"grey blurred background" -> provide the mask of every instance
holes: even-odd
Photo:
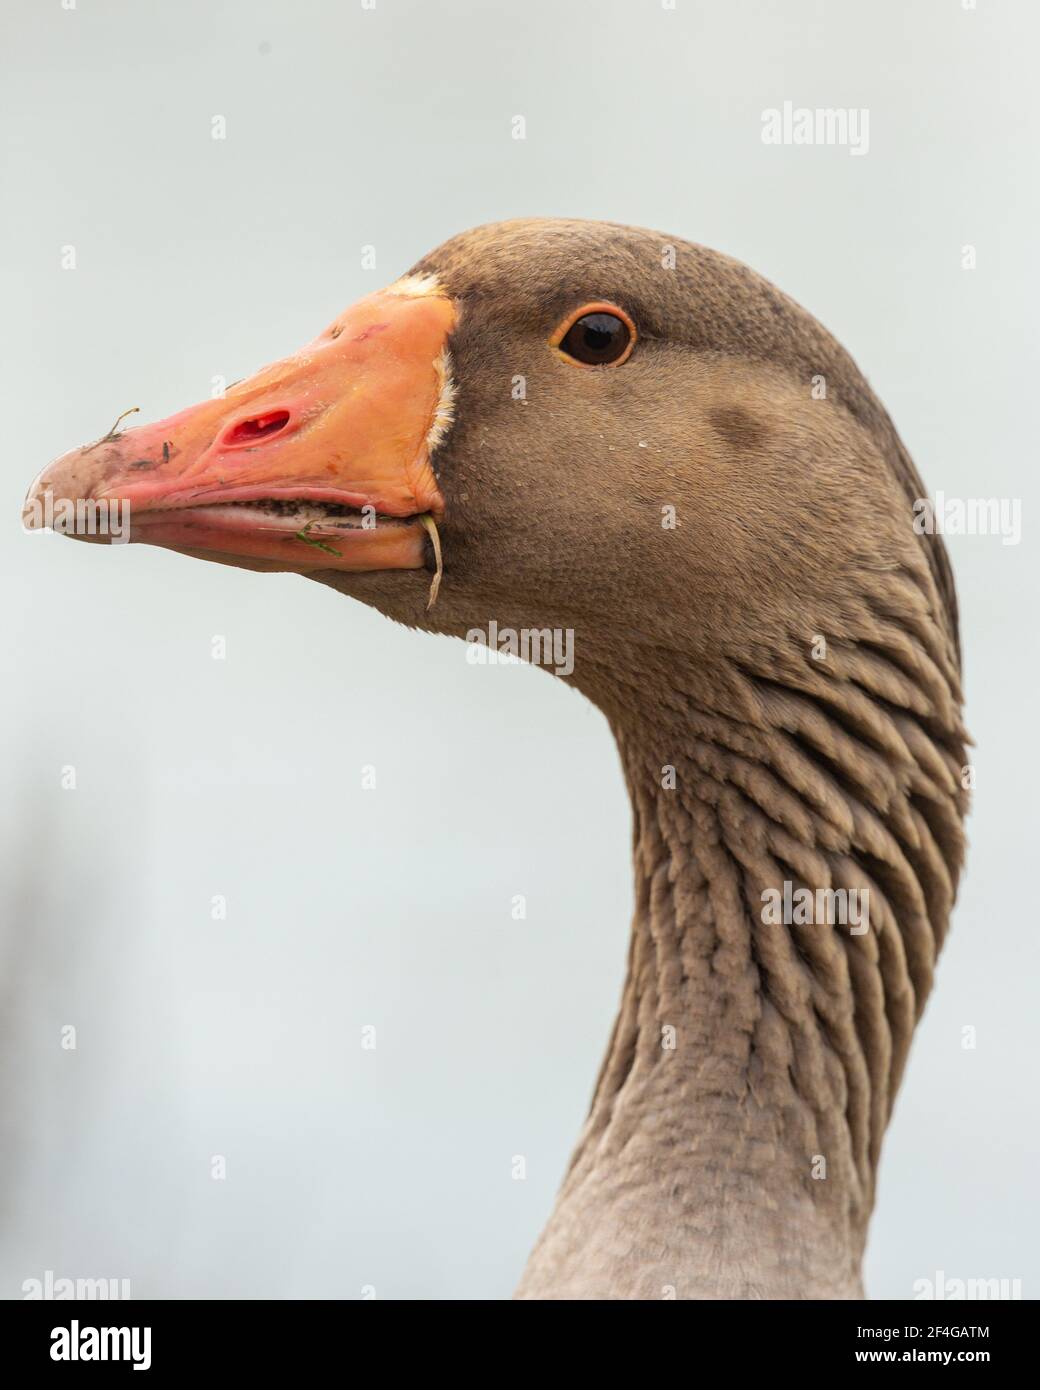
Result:
[[[292,349],[458,229],[513,215],[564,215],[627,221],[709,244],[749,262],[816,313],[854,354],[892,413],[931,490],[1023,499],[1023,543],[952,537],[978,773],[969,864],[950,940],[887,1140],[866,1274],[873,1297],[910,1297],[920,1277],[1021,1277],[1027,1298],[1040,1291],[1037,1231],[1036,494],[1038,10],[1026,0],[740,3],[645,0],[375,0],[243,0],[239,3],[4,0],[2,19],[2,696],[0,1019],[0,1297],[43,1275],[130,1278],[133,1296],[508,1296],[548,1210],[585,1110],[620,990],[630,909],[628,804],[605,721],[576,695],[533,668],[468,666],[462,645],[407,632],[316,583],[208,565],[147,548],[86,548],[18,528],[25,484],[49,458],[103,431],[131,404],[155,420]],[[870,108],[870,152],[762,144],[761,112],[783,104]],[[527,921],[511,919],[514,893],[528,897]],[[514,1154],[527,1156],[527,1181],[511,1179]],[[377,790],[361,789],[362,766],[377,768]]]

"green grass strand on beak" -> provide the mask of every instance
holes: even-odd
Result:
[[[304,543],[324,551],[341,559],[341,553],[323,542],[312,538],[307,533],[311,527],[317,523],[314,519],[305,525],[302,529],[294,533],[294,538]]]

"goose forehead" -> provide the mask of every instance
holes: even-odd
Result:
[[[620,305],[656,336],[699,341],[707,336],[702,319],[703,298],[718,299],[727,259],[705,248],[663,234],[614,224],[547,220],[496,223],[462,233],[427,253],[413,268],[413,276],[433,276],[441,291],[480,315],[541,330],[588,302],[606,301]],[[730,286],[727,298],[738,300],[756,296],[755,277],[745,271],[739,284]]]

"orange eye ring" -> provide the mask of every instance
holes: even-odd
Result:
[[[583,305],[568,315],[555,329],[549,339],[549,344],[569,365],[583,368],[607,366],[614,367],[622,365],[630,357],[637,340],[637,332],[631,316],[616,304],[606,301],[593,301]],[[627,339],[616,357],[597,360],[584,360],[565,348],[563,344],[582,319],[602,316],[617,320],[627,332]]]

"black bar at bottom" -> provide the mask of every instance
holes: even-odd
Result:
[[[862,1369],[881,1373],[905,1365],[930,1365],[939,1369],[1027,1365],[1038,1338],[1033,1302],[699,1303],[642,1313],[637,1306],[613,1305],[609,1323],[601,1326],[595,1308],[574,1309],[559,1323],[560,1309],[520,1304],[412,1302],[403,1303],[222,1301],[52,1302],[0,1303],[4,1371],[72,1376],[96,1372],[153,1380],[196,1374],[355,1371],[365,1366],[401,1373],[412,1358],[420,1375],[469,1373],[491,1381],[504,1371],[514,1376],[527,1360],[536,1374],[563,1370],[570,1363],[586,1373],[599,1357],[647,1358],[641,1378],[687,1362],[692,1370],[714,1365],[734,1372],[761,1367],[795,1376],[805,1371]],[[651,1337],[645,1344],[630,1340],[645,1330]]]

